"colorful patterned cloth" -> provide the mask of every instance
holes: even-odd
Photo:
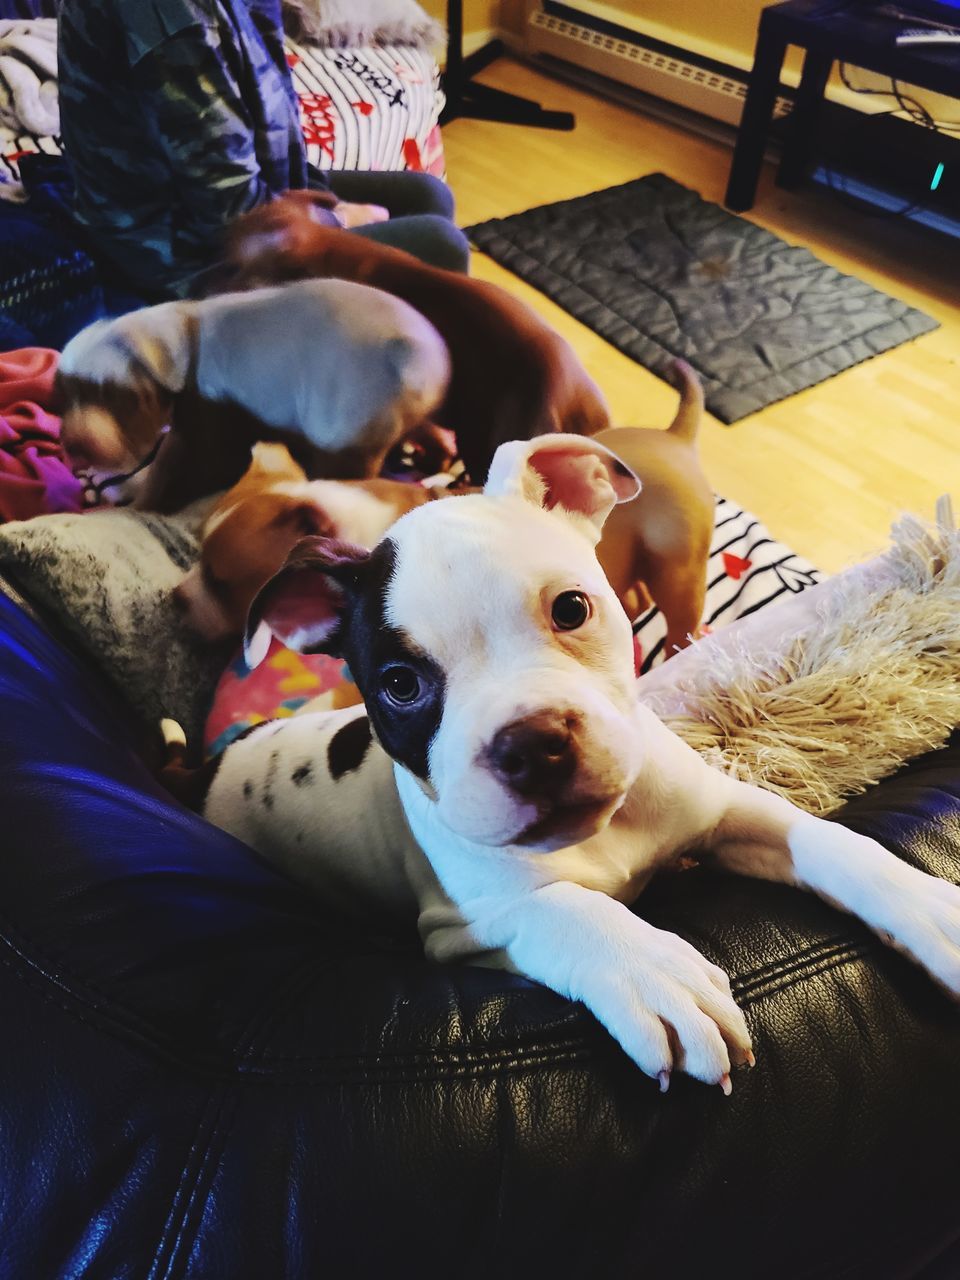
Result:
[[[316,709],[331,709],[357,703],[362,700],[344,662],[326,655],[300,655],[274,640],[264,661],[252,673],[245,664],[242,653],[238,652],[218,684],[212,709],[206,724],[204,738],[207,758],[217,755],[246,729],[270,719],[289,717],[308,701],[317,699]]]
[[[373,46],[358,48],[320,48],[286,40],[287,55],[300,105],[308,161],[317,168],[339,170],[410,170],[444,177],[445,167],[438,119],[444,103],[436,61],[427,50],[406,46]]]

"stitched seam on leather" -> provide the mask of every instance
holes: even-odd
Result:
[[[216,1168],[215,1152],[221,1151],[229,1133],[239,1102],[240,1094],[229,1082],[220,1082],[209,1095],[207,1111],[216,1098],[217,1105],[206,1137],[201,1146],[201,1136],[204,1126],[202,1117],[191,1152],[191,1158],[185,1165],[155,1255],[154,1272],[166,1252],[168,1259],[164,1273],[164,1280],[170,1280],[178,1260],[185,1266],[202,1217],[202,1207],[209,1193],[209,1172]],[[265,1036],[285,1002],[278,1000],[270,1004],[263,1003],[249,1020],[246,1029],[237,1040],[237,1050],[243,1055],[247,1054],[259,1038]],[[308,974],[313,976],[317,961],[313,958],[285,981],[285,991],[300,990]],[[177,1202],[181,1201],[189,1183],[189,1189],[181,1214],[176,1213]],[[199,1203],[200,1211],[194,1212]]]
[[[828,960],[819,963],[815,962],[787,976],[787,981],[772,981],[766,985],[758,986],[748,995],[737,1000],[742,1007],[751,1005],[796,985],[801,980],[805,980],[842,967],[862,958],[871,951],[869,944],[863,944],[858,947],[851,947],[848,951]]]
[[[545,1048],[558,1047],[585,1042],[585,1036],[574,1036],[559,1038],[536,1037],[536,1043],[528,1051],[518,1047],[515,1041],[502,1047],[468,1048],[456,1048],[429,1050],[374,1051],[367,1055],[327,1053],[276,1055],[262,1055],[259,1059],[241,1064],[243,1072],[261,1070],[266,1064],[279,1063],[303,1064],[316,1063],[334,1064],[355,1061],[373,1060],[399,1065],[405,1064],[432,1063],[454,1059],[481,1062],[494,1062],[517,1054],[542,1052]]]
[[[303,1069],[290,1071],[281,1076],[245,1077],[244,1083],[268,1086],[303,1086],[335,1088],[349,1086],[386,1085],[419,1086],[466,1080],[501,1079],[506,1076],[544,1068],[554,1068],[595,1060],[596,1054],[593,1046],[585,1043],[580,1046],[572,1045],[565,1049],[514,1055],[495,1062],[476,1062],[437,1068],[417,1067],[411,1070],[377,1069],[375,1065],[360,1066],[349,1072],[328,1072],[318,1065],[318,1070]],[[611,1040],[609,1044],[612,1050],[615,1043]]]
[[[48,986],[61,992],[63,996],[92,1010],[102,1020],[106,1030],[112,1023],[115,1030],[124,1032],[176,1063],[188,1069],[195,1065],[202,1073],[225,1063],[230,1051],[200,1059],[185,1058],[178,1051],[178,1043],[153,1022],[141,1016],[93,980],[85,978],[78,982],[67,980],[58,971],[59,958],[31,939],[27,939],[0,912],[0,961],[24,979],[21,966],[33,974],[38,990]],[[258,1004],[268,1003],[271,1010],[277,1007],[277,979],[265,985],[258,997]],[[294,968],[295,981],[301,972],[307,973],[312,966],[320,967],[324,961],[313,958]],[[240,1034],[233,1051],[238,1058],[249,1052]],[[289,978],[285,975],[280,980],[284,985],[282,999],[287,999]],[[19,964],[2,954],[4,945],[13,955]],[[66,1010],[67,1005],[59,1001],[53,1001]]]
[[[0,948],[5,946],[16,959],[0,954],[0,962],[39,990],[46,992],[54,1002],[69,1013],[71,1001],[91,1011],[103,1029],[124,1035],[150,1049],[184,1069],[207,1073],[221,1071],[231,1062],[249,1052],[249,1028],[239,1034],[232,1050],[190,1058],[182,1054],[177,1040],[115,998],[96,983],[86,978],[80,984],[65,980],[58,972],[55,958],[31,940],[21,939],[17,931],[0,917]],[[258,1008],[272,1012],[276,1005],[276,980],[264,985],[257,998]],[[312,958],[309,963],[294,968],[294,978],[316,962]],[[61,999],[56,999],[52,992],[61,992]],[[283,983],[291,980],[284,975]]]
[[[90,1013],[74,1003],[55,997],[48,982],[27,974],[7,958],[0,956],[0,962],[45,999],[85,1025],[132,1042],[137,1048],[150,1052],[176,1069],[218,1084],[286,1086],[294,1076],[251,1069],[250,1063],[209,1060],[205,1063],[178,1057],[163,1046],[138,1034],[122,1024]],[[589,1051],[587,1034],[577,1034],[564,1039],[539,1043],[527,1050],[515,1047],[484,1051],[450,1051],[450,1056],[462,1056],[465,1062],[455,1065],[452,1075],[464,1074],[472,1068],[494,1072],[500,1067],[545,1061],[564,1061],[572,1055],[579,1056]],[[363,1066],[365,1059],[358,1056],[331,1055],[325,1059],[317,1055],[313,1062],[327,1070],[323,1073],[330,1083],[348,1083],[355,1078],[372,1077],[377,1068]],[[429,1062],[411,1062],[414,1071],[408,1078],[414,1081],[416,1068],[442,1064],[448,1055],[438,1051]],[[391,1060],[390,1066],[403,1068],[405,1060]]]
[[[183,1220],[192,1201],[196,1185],[205,1163],[218,1122],[227,1101],[227,1087],[219,1083],[206,1097],[186,1160],[183,1165],[158,1242],[147,1280],[169,1280],[175,1260],[176,1248],[182,1233]],[[180,1226],[174,1227],[178,1206],[182,1201],[189,1183],[194,1187],[187,1196],[187,1206],[180,1218]]]
[[[808,966],[856,950],[862,950],[866,944],[848,940],[833,946],[811,949],[808,953],[792,956],[776,965],[771,965],[766,972],[747,980],[740,978],[731,981],[731,989],[735,995],[747,995],[755,988],[803,970]]]
[[[181,1069],[201,1075],[222,1074],[231,1061],[229,1049],[221,1054],[200,1053],[192,1057],[184,1056],[175,1038],[165,1034],[154,1024],[142,1019],[130,1009],[106,996],[93,984],[79,988],[69,984],[48,969],[6,937],[0,939],[14,954],[16,961],[0,953],[0,962],[53,1003],[87,1024],[131,1041]]]
[[[77,988],[53,972],[50,960],[41,961],[27,952],[24,944],[0,933],[0,945],[6,945],[16,959],[0,954],[0,962],[50,1001],[87,1024],[128,1039],[180,1069],[206,1077],[214,1076],[227,1080],[245,1074],[243,1056],[249,1058],[253,1044],[244,1045],[243,1036],[238,1039],[233,1057],[226,1049],[222,1054],[187,1057],[178,1051],[179,1044],[156,1027],[104,993],[93,982]],[[498,1049],[452,1048],[441,1056],[478,1056],[516,1053],[516,1040]],[[437,1058],[442,1051],[418,1050],[399,1050],[390,1056],[400,1059]],[[578,1042],[583,1036],[560,1033],[547,1042],[559,1046]],[[302,973],[305,982],[319,962],[312,958],[295,972],[295,982]],[[324,1061],[362,1060],[359,1055],[329,1055],[314,1055]],[[271,1013],[279,1008],[273,987],[266,994]],[[300,1055],[277,1055],[276,1061],[296,1060]],[[274,1061],[269,1053],[260,1053],[258,1062]],[[543,1035],[534,1034],[539,1047],[545,1043]],[[284,1001],[293,993],[284,985]],[[90,1012],[86,1017],[72,1002]]]
[[[242,1083],[256,1085],[321,1085],[330,1086],[379,1084],[419,1085],[458,1080],[497,1078],[509,1073],[587,1061],[595,1056],[595,1047],[586,1036],[581,1042],[563,1046],[553,1046],[501,1055],[496,1058],[448,1063],[439,1058],[435,1063],[413,1064],[411,1068],[404,1064],[357,1061],[351,1070],[331,1070],[320,1060],[305,1063],[279,1076],[271,1074],[263,1076],[245,1075]],[[596,1039],[613,1047],[613,1043],[598,1026]]]
[[[68,986],[43,969],[11,944],[5,937],[4,942],[13,951],[20,963],[16,963],[7,955],[0,955],[0,963],[31,989],[35,989],[45,1001],[56,1006],[85,1025],[133,1041],[142,1049],[145,1038],[133,1028],[103,1015],[103,1011],[91,1005],[88,1012],[84,1001]],[[203,1117],[208,1112],[215,1097],[224,1098],[228,1081],[216,1081],[204,1104],[198,1134],[203,1125]],[[199,1139],[195,1137],[188,1160],[182,1172],[178,1190],[183,1184]],[[150,1272],[151,1278],[157,1275],[156,1268],[162,1261],[163,1243],[162,1238]],[[160,1046],[147,1040],[147,1046],[157,1050]],[[161,1052],[159,1056],[166,1058],[172,1056]],[[184,1064],[176,1063],[182,1069]]]
[[[63,988],[64,995],[59,997],[54,993],[58,983],[50,981],[48,975],[28,972],[5,956],[0,955],[0,964],[11,970],[16,977],[34,990],[49,1003],[56,1006],[85,1025],[130,1042],[137,1048],[151,1053],[162,1061],[186,1073],[202,1077],[229,1080],[235,1073],[226,1070],[229,1064],[222,1058],[185,1058],[175,1052],[160,1038],[147,1035],[93,1005],[89,1005],[68,988]]]
[[[851,941],[848,937],[837,935],[806,946],[794,952],[788,957],[764,962],[756,967],[741,974],[731,981],[733,986],[748,985],[754,980],[766,977],[779,971],[783,965],[788,965],[814,957],[825,950],[850,945]]]

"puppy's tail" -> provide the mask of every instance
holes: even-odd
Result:
[[[679,386],[681,398],[677,413],[668,430],[677,438],[691,444],[696,440],[704,407],[704,395],[702,385],[698,376],[691,366],[678,358],[673,365],[674,376]]]
[[[208,791],[220,763],[219,756],[197,768],[190,768],[186,763],[187,747],[185,734],[178,722],[164,718],[159,725],[164,745],[164,761],[157,774],[159,781],[173,797],[186,807],[198,813],[202,812]]]

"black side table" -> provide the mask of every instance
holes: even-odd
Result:
[[[463,21],[462,0],[447,0],[447,26],[448,36],[446,65],[443,76],[443,86],[446,102],[440,123],[445,124],[459,117],[465,117],[568,131],[575,127],[575,119],[572,113],[546,110],[534,101],[475,83],[472,78],[506,51],[500,41],[492,41],[468,57],[463,58],[462,45]]]
[[[838,60],[952,97],[960,97],[960,45],[897,46],[894,36],[910,24],[908,20],[887,17],[879,6],[854,0],[788,0],[762,10],[753,66],[731,167],[725,202],[730,209],[741,212],[753,206],[765,143],[780,85],[780,74],[788,44],[805,49],[801,78],[788,126],[777,181],[780,186],[794,187],[805,173],[814,145],[818,112],[834,60]]]

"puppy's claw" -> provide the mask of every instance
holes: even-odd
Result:
[[[748,1050],[744,1060],[746,1067],[753,1069],[756,1065],[756,1060],[752,1050]]]
[[[729,1073],[721,1077],[719,1082],[721,1089],[725,1096],[729,1097],[732,1093],[732,1081]]]
[[[670,1072],[665,1070],[659,1072],[657,1077],[661,1093],[666,1093],[669,1089],[671,1077]]]

